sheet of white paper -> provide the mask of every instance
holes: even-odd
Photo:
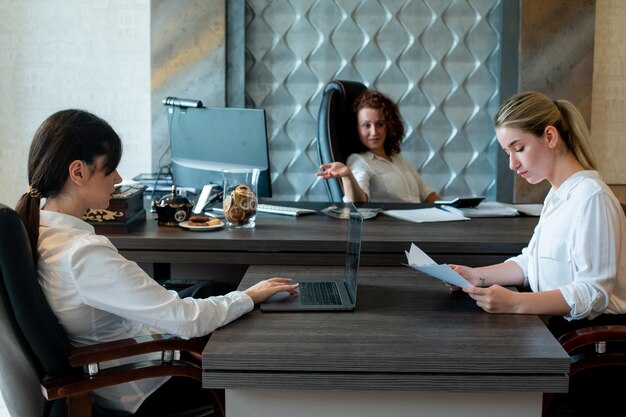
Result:
[[[505,204],[508,206],[513,208],[517,210],[521,213],[525,214],[529,216],[536,216],[536,217],[540,216],[543,208],[543,204],[539,203],[540,204]]]
[[[436,265],[436,262],[412,242],[409,252],[405,251],[407,258],[408,264],[411,265],[425,266],[430,265]]]
[[[419,223],[424,222],[439,222],[450,221],[469,220],[469,218],[456,213],[452,213],[436,208],[426,208],[424,209],[398,210],[387,210],[383,211],[384,214],[403,220]]]
[[[427,274],[443,281],[461,288],[466,287],[472,287],[473,285],[466,280],[447,265],[438,265],[433,260],[414,244],[412,244],[409,252],[405,251],[407,258],[408,266],[419,271]]]
[[[508,206],[498,202],[481,202],[477,207],[471,208],[459,208],[443,205],[440,207],[445,210],[472,218],[479,217],[507,217],[518,216],[519,212],[514,208]]]

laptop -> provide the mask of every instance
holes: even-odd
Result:
[[[353,203],[344,206],[347,216],[347,243],[344,278],[337,280],[301,280],[297,295],[282,293],[277,294],[264,301],[260,306],[261,311],[272,312],[288,311],[292,312],[309,311],[353,311],[356,306],[357,286],[361,247],[361,241],[363,218]]]

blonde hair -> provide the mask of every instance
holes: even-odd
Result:
[[[589,131],[579,110],[570,102],[566,100],[552,100],[543,94],[536,92],[523,92],[511,97],[502,105],[495,118],[495,127],[513,126],[533,134],[538,137],[542,136],[546,127],[550,125],[555,127],[567,149],[571,152],[585,169],[596,170],[597,165],[590,145],[591,139]]]

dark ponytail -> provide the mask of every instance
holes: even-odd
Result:
[[[16,211],[25,224],[30,241],[34,262],[38,259],[38,244],[40,220],[39,212],[42,199],[56,197],[62,190],[69,176],[68,167],[72,161],[80,160],[90,164],[94,163],[97,157],[105,156],[104,168],[107,174],[113,172],[119,164],[122,153],[121,139],[107,122],[92,114],[82,110],[70,109],[57,112],[47,118],[37,130],[30,147],[28,165],[29,190],[18,200]]]

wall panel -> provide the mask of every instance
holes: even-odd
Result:
[[[501,5],[499,0],[468,0],[340,1],[266,1],[246,1],[246,92],[249,105],[266,109],[268,117],[273,192],[276,198],[291,200],[327,200],[324,185],[314,175],[319,165],[316,148],[316,124],[322,89],[327,81],[334,78],[359,81],[388,95],[398,102],[407,127],[407,135],[402,147],[403,154],[438,192],[444,195],[484,195],[495,197],[497,159],[492,119],[499,104]]]

